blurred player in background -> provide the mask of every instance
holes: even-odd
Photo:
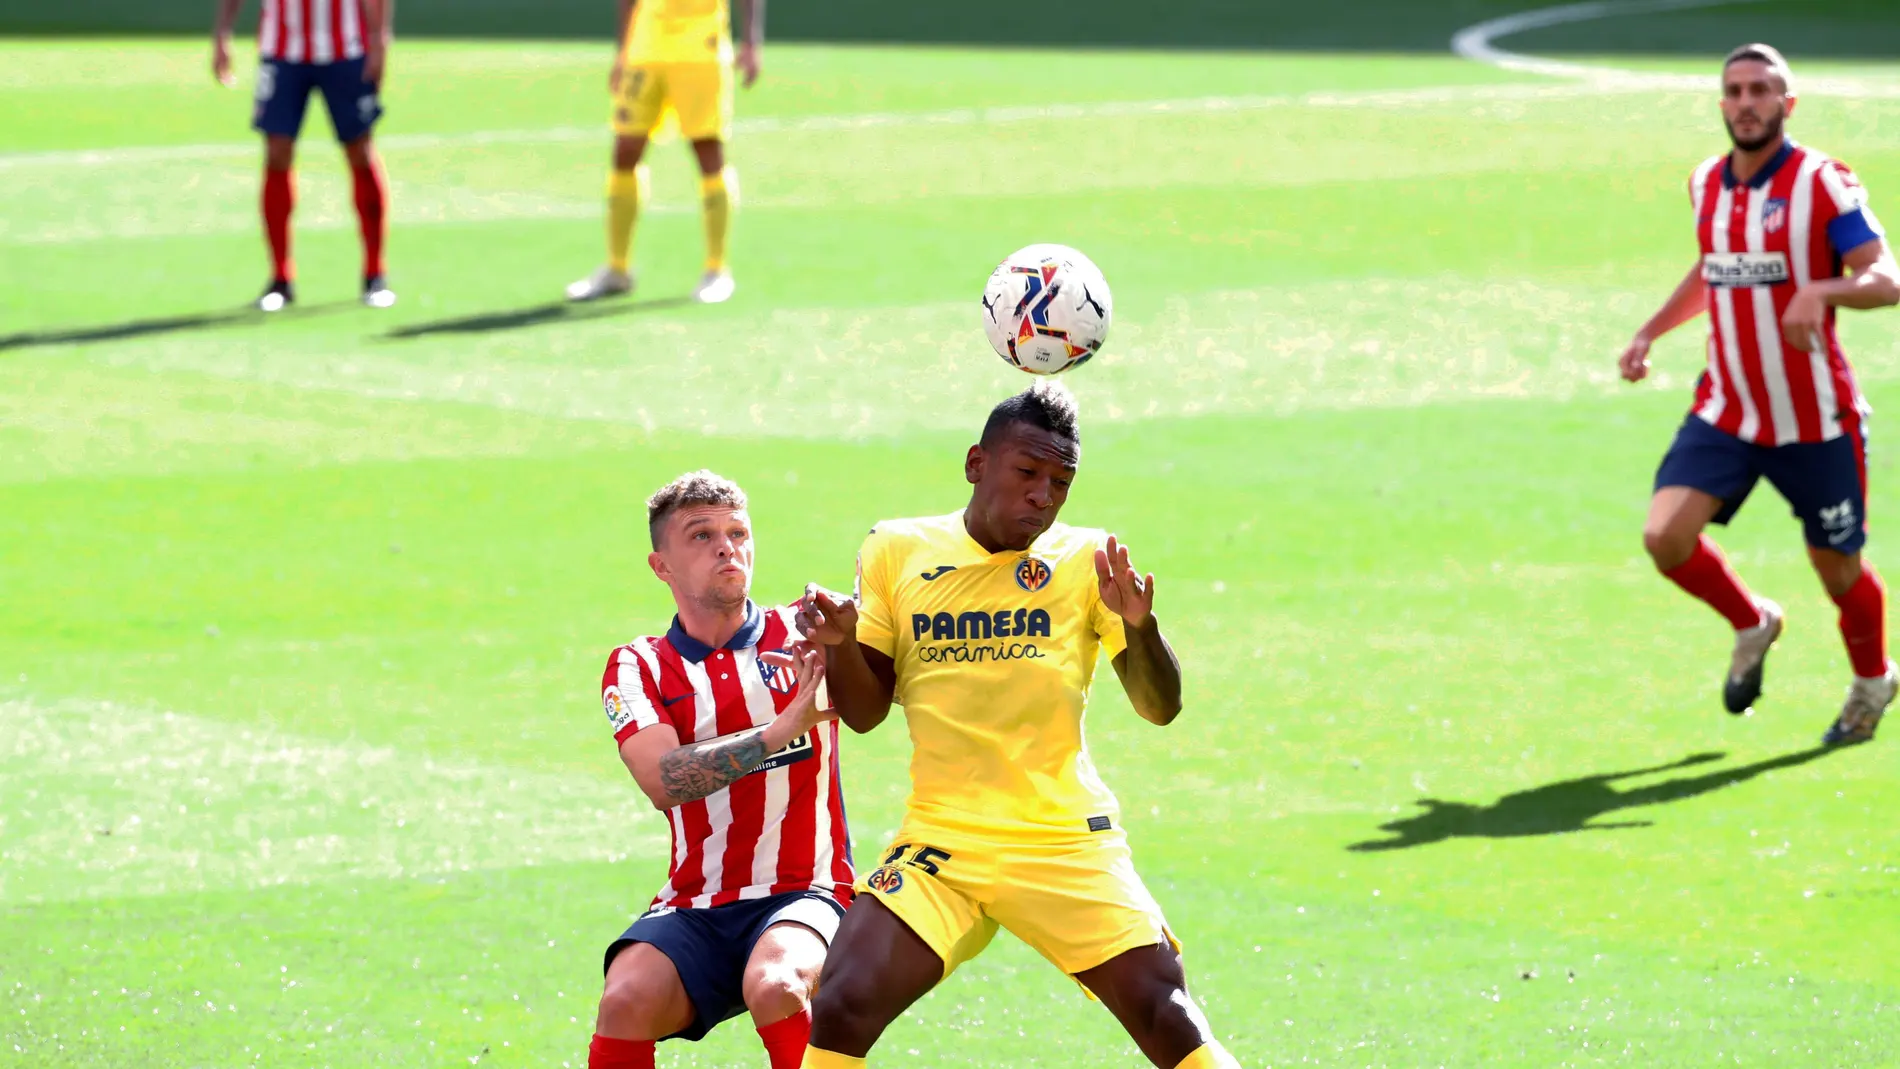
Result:
[[[606,975],[588,1069],[654,1069],[655,1042],[669,1037],[697,1041],[722,1021],[749,1011],[774,1069],[796,1068],[807,1043],[811,991],[851,893],[849,843],[836,761],[838,730],[824,698],[822,656],[808,647],[786,652],[796,637],[791,608],[763,610],[749,599],[754,554],[745,496],[735,484],[704,471],[683,475],[648,499],[651,569],[670,588],[678,612],[665,636],[640,638],[613,651],[602,684],[603,704],[623,761],[654,807],[667,813],[673,842],[667,883],[641,917],[606,950]]]
[[[649,193],[649,172],[642,160],[648,143],[671,113],[690,142],[699,167],[707,253],[704,273],[693,297],[704,304],[729,300],[736,286],[725,259],[730,218],[737,192],[736,173],[726,162],[724,144],[730,137],[734,56],[728,0],[620,0],[620,49],[610,75],[615,139],[607,188],[607,263],[588,277],[566,287],[569,301],[587,301],[631,292],[635,284],[631,264],[634,230]],[[753,85],[759,75],[765,0],[738,0],[746,30],[735,60],[746,87]]]
[[[391,307],[396,299],[386,282],[383,251],[387,222],[388,194],[382,166],[371,140],[371,130],[382,113],[378,93],[392,31],[394,0],[263,0],[253,125],[267,140],[261,211],[272,262],[272,279],[255,306],[272,313],[294,302],[295,271],[291,251],[290,222],[295,200],[294,153],[310,94],[320,91],[350,167],[364,253],[362,303],[377,308]],[[233,87],[230,42],[234,21],[245,0],[219,0],[213,39],[213,72],[220,84]]]
[[[1804,525],[1810,562],[1839,609],[1839,627],[1854,673],[1842,711],[1823,737],[1830,744],[1869,740],[1900,685],[1900,674],[1886,652],[1884,586],[1861,552],[1865,539],[1865,420],[1868,412],[1835,334],[1836,307],[1870,309],[1900,303],[1900,272],[1858,180],[1843,164],[1787,138],[1782,127],[1797,103],[1785,59],[1772,47],[1754,43],[1733,50],[1723,62],[1721,108],[1734,150],[1701,163],[1689,183],[1702,256],[1657,313],[1640,329],[1619,360],[1622,376],[1633,383],[1646,377],[1652,341],[1707,310],[1713,319],[1707,362],[1691,410],[1659,468],[1644,534],[1646,549],[1664,575],[1723,615],[1736,632],[1723,698],[1730,713],[1746,713],[1761,692],[1765,656],[1784,628],[1781,607],[1748,591],[1703,528],[1730,520],[1763,476],[1787,499]]]
[[[834,597],[814,588],[801,605],[800,629],[826,649],[827,681],[841,717],[858,732],[884,721],[894,699],[902,704],[914,743],[907,816],[878,868],[862,880],[821,976],[806,1069],[856,1069],[888,1025],[1006,927],[1105,1004],[1155,1066],[1203,1069],[1235,1066],[1188,993],[1179,945],[1134,867],[1115,800],[1092,766],[1083,735],[1084,713],[1099,654],[1106,653],[1138,715],[1161,726],[1181,712],[1182,672],[1153,611],[1155,579],[1137,575],[1116,537],[1056,523],[1079,464],[1079,429],[1074,397],[1051,379],[995,406],[964,464],[973,491],[966,509],[945,516],[879,522],[863,545],[855,598]]]

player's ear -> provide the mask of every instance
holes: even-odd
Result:
[[[965,473],[967,482],[973,485],[980,483],[986,459],[986,454],[981,444],[975,444],[970,447],[966,457]]]
[[[656,550],[649,554],[647,560],[650,568],[661,581],[670,584],[670,570],[662,554]]]
[[[1786,102],[1784,116],[1791,117],[1794,113],[1798,102],[1798,98],[1794,93],[1789,93],[1785,95]]]

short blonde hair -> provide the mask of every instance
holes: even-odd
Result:
[[[658,550],[664,525],[672,514],[683,508],[706,505],[721,506],[743,511],[747,506],[747,499],[743,490],[734,482],[705,468],[680,475],[650,496],[646,502],[651,547]]]

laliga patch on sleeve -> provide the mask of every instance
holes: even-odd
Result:
[[[622,698],[617,686],[608,686],[603,693],[603,707],[613,729],[616,733],[632,720],[632,710]]]

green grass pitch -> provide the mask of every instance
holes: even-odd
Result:
[[[1448,54],[1453,18],[1414,53],[1045,51],[772,45],[763,84],[740,100],[734,302],[687,306],[701,245],[687,153],[660,145],[633,302],[573,315],[553,302],[600,259],[605,44],[400,40],[387,92],[395,310],[356,307],[357,248],[344,173],[319,111],[305,133],[297,226],[302,308],[266,321],[233,311],[265,281],[247,97],[211,85],[200,39],[0,40],[0,1064],[28,1066],[582,1066],[605,946],[665,878],[665,829],[617,763],[595,690],[607,651],[666,622],[670,602],[644,567],[643,495],[678,471],[707,464],[748,486],[761,539],[759,596],[848,581],[856,542],[874,519],[960,505],[960,456],[990,404],[1025,381],[989,354],[976,321],[981,280],[1002,255],[1033,240],[1076,244],[1105,268],[1119,303],[1108,349],[1069,380],[1084,404],[1085,462],[1065,519],[1119,531],[1160,581],[1160,611],[1188,668],[1187,713],[1166,731],[1140,723],[1107,680],[1090,717],[1093,755],[1122,801],[1140,865],[1185,943],[1193,990],[1245,1066],[1869,1066],[1900,1063],[1900,737],[1832,754],[1815,748],[1848,676],[1832,618],[1783,507],[1765,491],[1722,538],[1748,579],[1790,610],[1757,716],[1722,714],[1723,625],[1651,573],[1638,539],[1648,482],[1701,362],[1699,328],[1668,339],[1651,384],[1617,383],[1614,354],[1694,256],[1683,181],[1723,141],[1711,92],[1583,86],[1502,72]],[[1004,938],[890,1030],[874,1065],[1137,1066],[1112,1020],[1019,943]],[[1791,52],[1817,86],[1792,129],[1855,166],[1888,216],[1900,216],[1900,65]],[[1652,50],[1598,64],[1701,72],[1730,40],[1793,30],[1792,8],[1762,5],[1539,30],[1504,43],[1531,51]],[[872,856],[899,819],[907,738],[895,724],[846,743],[846,790],[859,858]],[[1847,315],[1844,335],[1877,410],[1900,411],[1900,316]],[[755,1035],[737,1020],[700,1045],[664,1044],[662,1066],[763,1065]],[[1889,562],[1897,470],[1876,417],[1872,558]],[[1846,0],[1825,7],[1837,35],[1893,43],[1900,15]],[[1512,5],[1458,3],[1472,20]]]

